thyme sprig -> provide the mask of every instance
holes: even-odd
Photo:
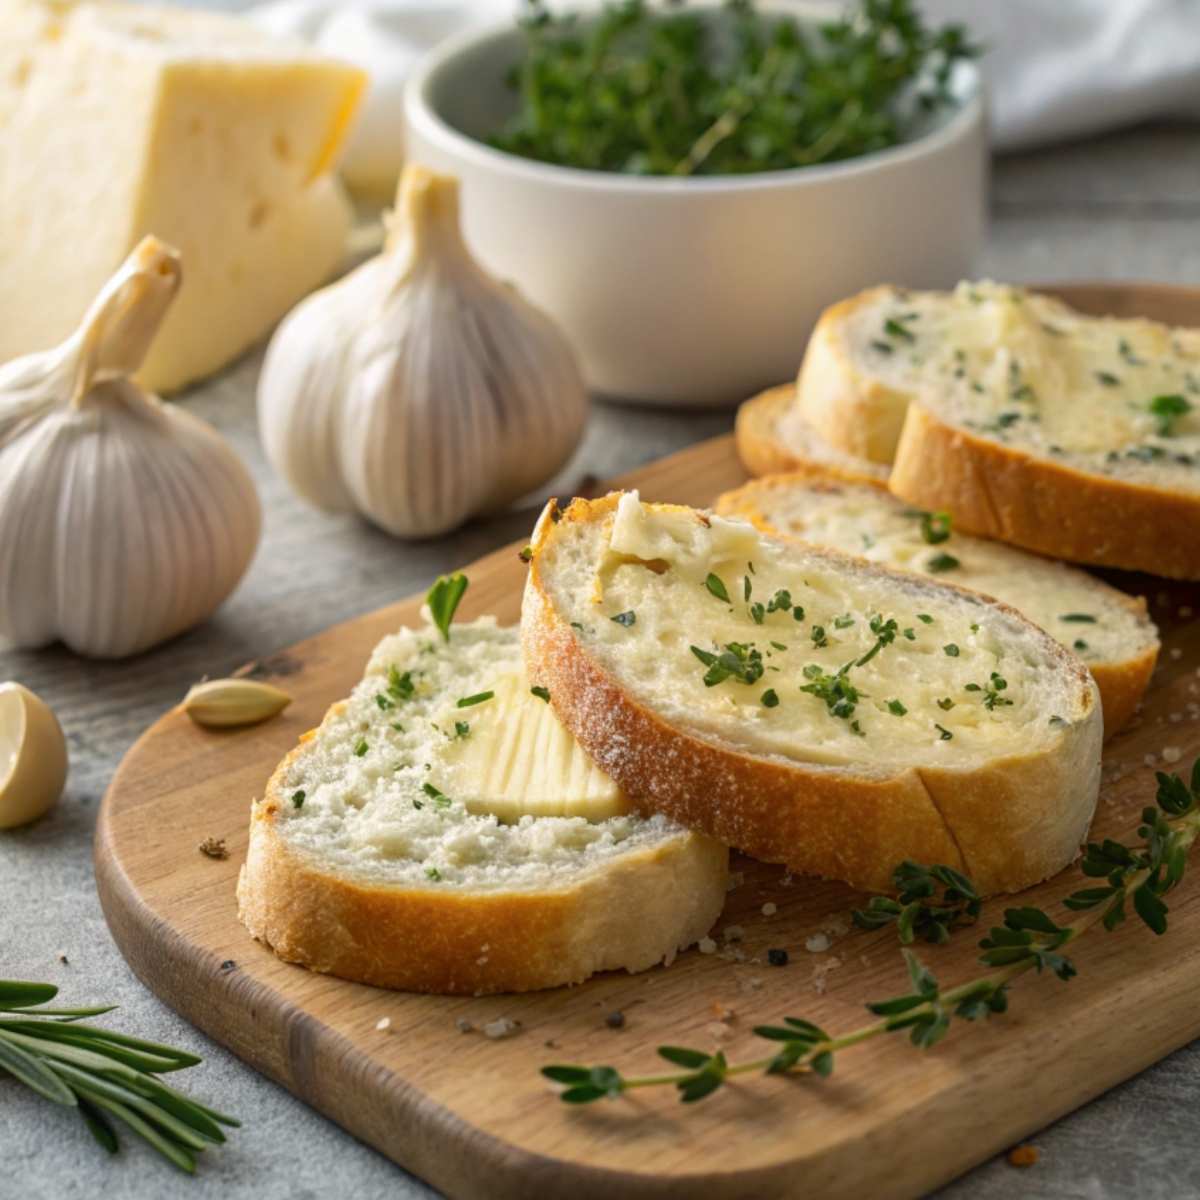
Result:
[[[660,1046],[658,1055],[681,1070],[646,1076],[625,1076],[611,1066],[550,1065],[541,1069],[545,1077],[564,1086],[560,1099],[571,1104],[587,1103],[644,1087],[675,1086],[683,1103],[695,1102],[717,1091],[730,1078],[749,1073],[781,1074],[804,1071],[823,1078],[833,1073],[836,1053],[885,1034],[906,1031],[912,1044],[925,1050],[940,1042],[956,1019],[975,1022],[1007,1011],[1011,986],[1024,974],[1046,972],[1065,982],[1076,976],[1076,967],[1063,951],[1098,924],[1111,932],[1126,918],[1128,906],[1156,936],[1166,933],[1168,908],[1163,898],[1183,880],[1189,852],[1200,834],[1200,758],[1186,783],[1180,776],[1157,773],[1157,807],[1145,807],[1137,833],[1142,842],[1132,847],[1111,839],[1088,844],[1082,864],[1083,874],[1104,883],[1074,892],[1062,901],[1067,910],[1084,914],[1065,924],[1035,906],[1012,907],[979,943],[979,962],[991,970],[962,984],[946,988],[912,950],[902,949],[910,983],[906,992],[865,1005],[876,1020],[837,1036],[802,1018],[784,1017],[779,1025],[755,1026],[753,1034],[773,1044],[772,1053],[730,1064],[723,1053],[675,1046]],[[897,868],[898,911],[871,903],[863,915],[874,929],[895,920],[901,941],[909,943],[919,934],[932,941],[944,941],[954,926],[978,914],[978,898],[971,882],[950,868],[906,863]]]
[[[226,1141],[221,1126],[236,1127],[241,1123],[163,1084],[158,1076],[199,1064],[200,1056],[80,1021],[112,1011],[115,1006],[46,1008],[59,989],[48,983],[0,980],[0,1069],[53,1103],[77,1110],[96,1141],[111,1154],[120,1149],[115,1120],[126,1126],[181,1170],[193,1174],[197,1155],[208,1146]]]

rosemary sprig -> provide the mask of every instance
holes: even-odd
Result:
[[[161,1082],[160,1075],[194,1066],[203,1060],[191,1053],[82,1022],[82,1018],[100,1016],[116,1007],[43,1008],[59,991],[47,983],[0,980],[0,1073],[7,1073],[51,1102],[76,1109],[98,1143],[112,1154],[120,1148],[114,1118],[139,1136],[180,1169],[193,1174],[197,1155],[210,1145],[226,1141],[220,1126],[238,1127],[239,1121],[208,1107]]]
[[[775,1045],[772,1053],[731,1065],[723,1054],[676,1046],[660,1046],[658,1055],[682,1070],[647,1076],[625,1076],[610,1066],[553,1065],[542,1068],[543,1076],[565,1086],[560,1099],[580,1105],[642,1087],[673,1085],[684,1102],[695,1102],[717,1091],[729,1078],[748,1073],[780,1074],[803,1070],[824,1078],[833,1072],[835,1054],[884,1034],[907,1030],[912,1045],[929,1049],[944,1037],[955,1018],[974,1022],[1006,1011],[1012,983],[1031,971],[1049,973],[1066,982],[1076,975],[1075,965],[1062,951],[1098,924],[1111,932],[1126,918],[1127,904],[1157,936],[1166,932],[1168,908],[1163,898],[1183,880],[1189,852],[1200,833],[1200,759],[1196,760],[1188,783],[1178,776],[1158,773],[1157,807],[1144,808],[1136,847],[1108,839],[1088,845],[1081,867],[1085,875],[1105,882],[1070,894],[1063,902],[1066,909],[1085,914],[1064,925],[1032,906],[1005,909],[1003,922],[980,941],[980,963],[992,970],[957,986],[945,989],[911,949],[902,950],[909,975],[909,991],[865,1006],[878,1019],[844,1034],[832,1035],[804,1018],[784,1017],[780,1025],[758,1026],[752,1032]],[[900,898],[883,905],[873,901],[855,920],[873,929],[895,920],[902,943],[921,935],[934,942],[946,940],[952,927],[977,915],[980,901],[971,882],[950,868],[903,863],[895,872]]]

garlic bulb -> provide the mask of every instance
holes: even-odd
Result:
[[[0,683],[0,830],[32,822],[53,807],[62,793],[68,770],[68,752],[63,732],[53,712],[35,693],[15,682]]]
[[[394,535],[427,536],[450,530],[474,514],[510,503],[554,474],[578,444],[587,415],[587,395],[573,352],[552,322],[510,288],[489,277],[470,257],[459,231],[457,181],[412,164],[405,169],[385,250],[345,278],[300,303],[279,327],[268,350],[259,385],[259,426],[268,459],[301,496],[326,511],[359,511]]]
[[[136,653],[185,630],[207,617],[237,584],[252,556],[259,536],[260,510],[253,482],[238,456],[211,427],[177,406],[167,406],[132,381],[180,284],[178,252],[151,237],[139,244],[98,295],[77,331],[59,347],[0,366],[0,634],[22,647],[37,647],[59,640],[80,654],[110,659]]]

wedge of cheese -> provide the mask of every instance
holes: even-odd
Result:
[[[341,259],[352,210],[332,172],[364,86],[363,74],[294,43],[275,40],[232,16],[123,4],[0,0],[0,361],[49,347],[70,333],[99,285],[143,235],[152,232],[182,250],[184,285],[140,376],[154,390],[173,391],[220,368],[263,335],[289,307],[328,276]]]

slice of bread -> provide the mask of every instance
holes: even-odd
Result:
[[[1101,693],[1106,737],[1112,735],[1131,719],[1153,673],[1160,645],[1144,599],[1132,597],[1081,570],[998,543],[957,533],[944,518],[917,510],[876,487],[802,473],[762,478],[721,496],[715,507],[719,514],[748,520],[763,530],[853,554],[890,567],[912,571],[986,594],[1013,606],[1086,662]]]
[[[649,505],[630,493],[546,508],[535,530],[521,625],[527,672],[547,686],[557,713],[594,759],[644,810],[660,812],[766,860],[870,889],[888,890],[893,868],[905,858],[966,870],[987,893],[1019,890],[1060,870],[1075,856],[1091,819],[1098,791],[1102,729],[1098,691],[1085,666],[1015,610],[969,592],[817,547],[765,535],[750,525],[671,505]]]
[[[841,452],[891,464],[889,486],[897,495],[924,508],[949,510],[962,528],[1060,558],[1181,578],[1200,579],[1200,537],[1185,535],[1200,526],[1200,330],[1174,329],[1148,320],[1086,317],[1049,297],[990,283],[962,284],[950,294],[875,288],[827,310],[817,326],[800,372],[797,408],[820,436]]]
[[[534,754],[514,722],[531,722],[526,706],[503,702],[490,685],[522,671],[517,631],[485,618],[453,627],[447,644],[433,627],[402,630],[377,646],[362,682],[283,760],[252,810],[249,850],[238,884],[239,916],[251,933],[288,961],[364,983],[416,991],[475,994],[531,990],[580,982],[598,970],[641,970],[669,959],[709,931],[725,901],[728,853],[724,846],[659,816],[618,815],[593,822],[578,816],[513,816],[518,776],[534,812],[565,796],[590,811],[598,796],[611,808],[613,787],[575,744],[565,753],[541,721],[531,721]],[[495,756],[507,759],[506,772],[481,775],[461,743],[494,727],[502,727]],[[504,823],[487,810],[492,800],[511,819]]]
[[[839,451],[822,439],[805,417],[795,402],[797,389],[793,383],[769,389],[744,402],[739,408],[736,419],[735,438],[739,456],[747,471],[754,476],[809,470],[853,480],[862,480],[886,487],[889,468],[885,465]]]

